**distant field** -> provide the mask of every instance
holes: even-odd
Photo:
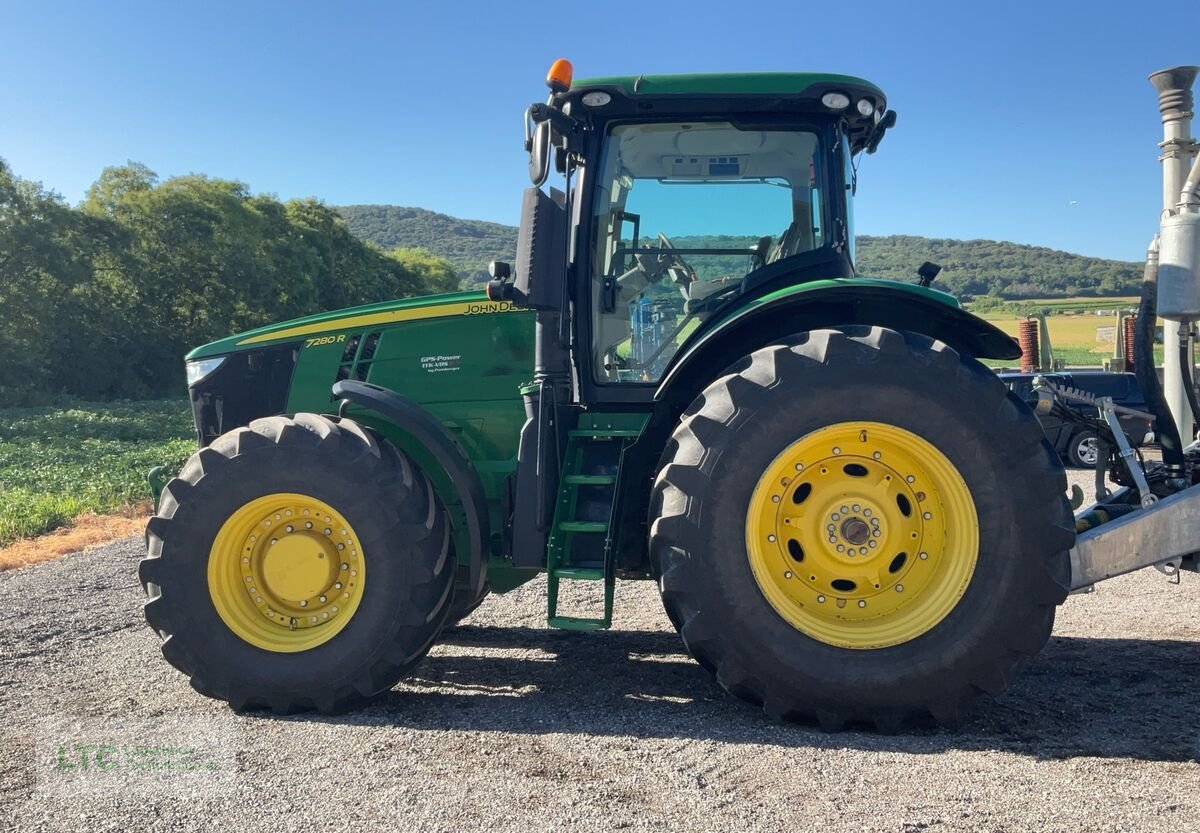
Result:
[[[159,464],[179,468],[195,447],[190,411],[185,400],[162,401],[99,403],[75,402],[56,407],[0,408],[0,547],[18,538],[37,535],[61,526],[84,513],[109,511],[150,498],[145,476],[149,469]]]
[[[1067,366],[1082,367],[1100,367],[1105,359],[1113,356],[1114,342],[1110,337],[1098,342],[1098,330],[1116,328],[1116,314],[1099,315],[1093,310],[1082,314],[1053,314],[1046,317],[1055,358],[1064,361]],[[1018,331],[1018,323],[1026,317],[1009,313],[985,313],[983,317],[1015,338]],[[1128,309],[1135,303],[1135,299],[1123,299],[1128,303],[1118,304],[1107,309]],[[1156,363],[1161,363],[1163,358],[1162,345],[1155,345]],[[991,366],[1015,366],[1017,362],[1000,362],[988,361]],[[1087,301],[1104,301],[1111,302],[1119,299],[1080,299]]]
[[[1130,297],[1078,297],[1036,299],[1031,299],[1012,302],[1014,306],[1039,310],[1044,310],[1054,313],[1072,311],[1086,311],[1128,309],[1136,307],[1139,300],[1136,296]]]

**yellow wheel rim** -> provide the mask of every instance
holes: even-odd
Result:
[[[209,554],[207,576],[210,595],[218,614],[234,634],[252,645],[273,652],[296,652],[310,649],[329,641],[351,620],[361,601],[366,575],[362,549],[355,532],[342,515],[322,501],[300,494],[278,493],[251,500],[230,515],[217,534]]]
[[[944,619],[961,599],[975,570],[979,543],[978,520],[973,499],[957,468],[932,444],[908,430],[876,422],[844,422],[813,431],[790,445],[772,461],[755,488],[748,509],[746,531],[748,557],[757,584],[776,611],[795,628],[824,643],[850,649],[875,649],[903,643],[926,633]]]

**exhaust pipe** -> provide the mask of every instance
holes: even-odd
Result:
[[[1165,400],[1166,413],[1155,412],[1159,424],[1170,418],[1176,429],[1174,437],[1163,436],[1164,440],[1186,437],[1190,442],[1194,415],[1191,402],[1195,397],[1193,376],[1194,358],[1190,349],[1179,351],[1171,349],[1175,344],[1187,344],[1192,322],[1200,317],[1200,276],[1197,272],[1197,246],[1200,242],[1200,214],[1194,213],[1195,195],[1200,183],[1200,159],[1194,168],[1191,163],[1198,146],[1190,134],[1194,102],[1192,88],[1200,67],[1180,66],[1153,72],[1149,79],[1157,91],[1164,133],[1160,158],[1163,168],[1163,210],[1157,249],[1156,288],[1144,281],[1143,290],[1156,289],[1157,297],[1148,321],[1138,323],[1153,332],[1155,312],[1166,320],[1164,328],[1164,368],[1161,400]],[[1164,442],[1164,461],[1172,470],[1174,461]],[[1150,353],[1143,358],[1135,358],[1135,365],[1140,361],[1152,361]],[[1139,337],[1137,347],[1143,347],[1145,339]],[[1160,397],[1148,396],[1148,404]],[[1182,475],[1182,468],[1172,474]]]

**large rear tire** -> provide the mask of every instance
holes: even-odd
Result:
[[[651,505],[651,553],[667,611],[689,651],[726,689],[780,719],[815,719],[828,729],[861,721],[892,731],[911,718],[927,715],[954,726],[977,693],[1000,694],[1050,635],[1055,609],[1067,592],[1074,528],[1061,465],[1032,413],[987,368],[926,337],[878,327],[812,331],[752,353],[711,384],[687,410],[664,454]]]
[[[140,564],[147,622],[163,638],[162,651],[169,662],[189,677],[195,690],[239,708],[267,707],[280,714],[305,710],[338,713],[390,688],[425,655],[443,626],[450,608],[454,567],[449,555],[449,528],[428,479],[403,453],[353,422],[300,413],[294,418],[270,417],[224,435],[193,456],[166,489],[146,531],[148,555]]]

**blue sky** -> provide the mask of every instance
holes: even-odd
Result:
[[[1156,226],[1161,190],[1156,146],[1162,131],[1148,73],[1168,65],[1200,62],[1193,15],[1166,27],[1152,19],[1152,5],[1114,2],[911,3],[891,2],[622,3],[240,3],[0,2],[0,153],[21,176],[41,181],[75,203],[104,166],[139,160],[164,176],[196,172],[245,181],[257,192],[319,197],[331,203],[389,203],[420,206],[463,217],[515,223],[526,175],[519,127],[524,106],[545,96],[542,79],[551,59],[572,58],[579,76],[668,72],[821,69],[867,76],[885,89],[900,121],[877,154],[863,160],[856,221],[860,233],[1003,239],[1107,257],[1139,259]]]

